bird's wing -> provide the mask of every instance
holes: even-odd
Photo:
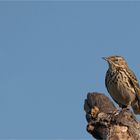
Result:
[[[130,83],[132,86],[133,87],[134,87],[135,92],[138,99],[138,103],[140,107],[140,87],[137,79],[134,73],[134,72],[129,69],[128,71],[128,75],[130,82]]]
[[[139,84],[137,79],[133,71],[129,69],[128,68],[129,77],[128,75],[129,78],[132,82],[134,84],[138,87],[139,87]]]
[[[126,71],[128,72],[128,76],[130,81],[130,84],[135,88],[133,89],[137,88],[140,88],[138,81],[134,73],[134,72],[129,69]]]

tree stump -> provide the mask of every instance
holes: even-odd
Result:
[[[87,126],[87,132],[91,134],[94,138],[102,140],[140,140],[140,122],[136,119],[135,115],[131,111],[127,109],[117,110],[113,103],[108,97],[101,93],[94,92],[92,93],[88,93],[87,95],[87,99],[85,99],[84,108],[84,109],[86,113],[86,119],[88,123]]]

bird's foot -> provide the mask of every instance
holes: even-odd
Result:
[[[112,113],[114,116],[118,115],[120,111],[119,109],[115,109]]]

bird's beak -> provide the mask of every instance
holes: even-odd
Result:
[[[108,61],[108,58],[106,57],[102,57],[102,59],[105,59],[103,60]]]

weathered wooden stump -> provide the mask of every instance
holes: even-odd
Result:
[[[117,109],[108,97],[101,93],[94,92],[92,93],[88,93],[87,95],[87,99],[85,99],[84,108],[84,109],[86,113],[86,119],[88,123],[87,126],[87,130],[94,138],[102,140],[140,140],[140,123],[136,118],[132,111],[126,109],[118,110]]]

